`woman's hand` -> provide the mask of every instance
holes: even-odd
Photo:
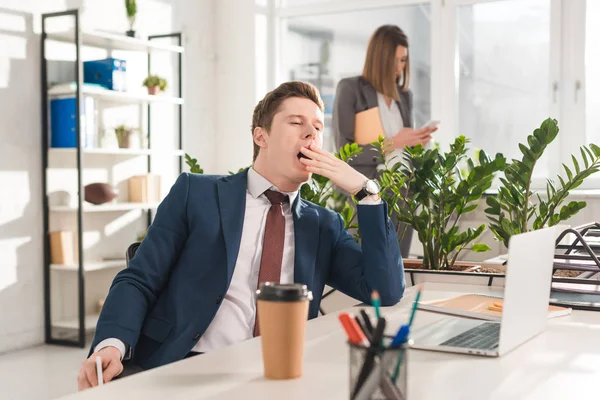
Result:
[[[437,130],[437,127],[430,127],[428,126],[417,130],[410,128],[404,128],[391,138],[389,142],[389,150],[402,149],[408,146],[411,147],[420,144],[424,146],[426,144],[431,140],[431,134]]]

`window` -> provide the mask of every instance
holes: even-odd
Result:
[[[458,7],[456,32],[458,48],[458,133],[472,139],[471,146],[493,154],[500,152],[510,159],[522,156],[516,143],[521,142],[550,114],[549,76],[550,58],[550,0],[508,0],[496,2],[473,4]],[[549,169],[543,163],[536,166],[536,174],[547,175]]]
[[[361,75],[368,43],[371,35],[380,26],[386,24],[396,24],[408,34],[411,60],[411,78],[410,87],[414,96],[413,117],[418,127],[430,119],[430,5],[412,5],[391,8],[385,8],[320,15],[291,17],[282,20],[282,39],[280,63],[280,81],[295,80],[303,80],[315,84],[319,89],[326,105],[325,114],[324,147],[329,151],[335,151],[334,139],[331,134],[332,108],[337,84],[342,78]]]
[[[274,17],[278,27],[277,46],[273,45],[272,61],[275,65],[268,78],[268,86],[290,79],[307,79],[318,85],[329,108],[327,126],[331,123],[330,110],[337,82],[344,77],[360,74],[369,37],[378,26],[387,23],[396,24],[408,33],[411,50],[411,89],[414,94],[414,120],[417,127],[431,118],[442,120],[435,138],[443,148],[461,133],[471,139],[471,148],[481,148],[492,154],[501,151],[508,159],[522,156],[516,143],[522,142],[548,117],[558,119],[561,133],[536,167],[535,186],[544,187],[546,177],[554,179],[562,170],[561,163],[571,164],[571,154],[579,154],[580,145],[600,142],[600,48],[597,44],[600,33],[600,0],[322,0],[268,0],[274,3]],[[600,173],[586,180],[582,188],[600,188]],[[333,137],[325,129],[326,148],[333,151]]]

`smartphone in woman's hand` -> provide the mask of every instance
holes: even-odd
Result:
[[[436,128],[440,123],[440,121],[436,120],[430,120],[421,127],[421,129],[423,129],[427,127],[432,128]]]

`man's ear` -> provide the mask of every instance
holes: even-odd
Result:
[[[254,143],[260,147],[262,148],[266,148],[267,147],[268,137],[268,132],[262,127],[256,127],[253,132]]]

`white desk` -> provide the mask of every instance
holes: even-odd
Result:
[[[573,311],[572,315],[550,320],[546,331],[507,355],[498,359],[415,350],[409,351],[409,382],[408,395],[410,400],[449,399],[463,400],[504,399],[525,399],[556,400],[599,398],[600,392],[600,312]],[[308,325],[303,378],[287,381],[268,381],[263,378],[260,340],[254,339],[231,347],[164,366],[66,397],[73,400],[140,399],[186,399],[253,400],[280,399],[348,399],[348,354],[345,335],[337,319],[337,312],[311,321]],[[429,300],[471,291],[486,292],[488,288],[452,285],[427,284],[422,300]],[[408,311],[414,297],[414,288],[410,288],[400,305],[382,310],[393,328],[407,319]],[[434,314],[418,311],[415,324],[427,323],[441,317]]]

